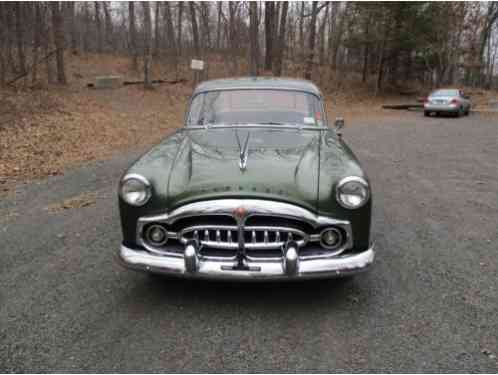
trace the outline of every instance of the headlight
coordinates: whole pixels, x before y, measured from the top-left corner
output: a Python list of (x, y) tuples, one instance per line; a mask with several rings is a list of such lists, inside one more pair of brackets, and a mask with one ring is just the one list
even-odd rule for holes
[(131, 205), (136, 206), (141, 206), (145, 204), (150, 198), (151, 194), (151, 189), (150, 184), (146, 178), (140, 175), (134, 174), (129, 174), (124, 177), (120, 185), (120, 194), (124, 201)]
[(350, 176), (342, 179), (337, 186), (336, 191), (336, 197), (338, 202), (345, 208), (351, 209), (355, 209), (361, 207), (369, 200), (370, 192), (368, 184), (363, 178), (354, 176)]

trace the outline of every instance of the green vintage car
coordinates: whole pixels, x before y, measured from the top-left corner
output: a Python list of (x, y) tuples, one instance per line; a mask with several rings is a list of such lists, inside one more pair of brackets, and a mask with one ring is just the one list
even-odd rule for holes
[(337, 129), (343, 124), (338, 120), (335, 129), (329, 127), (320, 90), (310, 81), (270, 78), (240, 78), (206, 81), (197, 86), (191, 98), (184, 125), (140, 158), (124, 173), (119, 185), (119, 205), (123, 236), (118, 255), (124, 265), (133, 269), (184, 277), (235, 280), (287, 280), (311, 278), (348, 276), (365, 270), (372, 264), (375, 254), (370, 237), (372, 199), (369, 181), (353, 153), (343, 141)]

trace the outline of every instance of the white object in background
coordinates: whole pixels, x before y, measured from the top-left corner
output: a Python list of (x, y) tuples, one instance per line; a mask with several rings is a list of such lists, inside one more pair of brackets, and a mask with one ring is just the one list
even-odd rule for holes
[(194, 70), (204, 70), (204, 61), (200, 60), (191, 59), (191, 69)]

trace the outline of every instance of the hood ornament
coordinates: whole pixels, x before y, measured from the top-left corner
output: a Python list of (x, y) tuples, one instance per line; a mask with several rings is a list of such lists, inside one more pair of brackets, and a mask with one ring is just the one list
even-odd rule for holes
[(241, 171), (245, 171), (247, 167), (248, 153), (248, 143), (250, 135), (250, 132), (248, 132), (243, 148), (241, 145), (240, 139), (238, 133), (239, 132), (236, 132), (237, 144), (238, 142), (239, 150), (239, 167)]

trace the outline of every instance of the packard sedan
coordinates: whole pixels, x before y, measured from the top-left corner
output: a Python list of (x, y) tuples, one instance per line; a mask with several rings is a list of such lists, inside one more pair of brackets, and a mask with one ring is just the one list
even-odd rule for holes
[(123, 175), (119, 184), (119, 202), (123, 239), (117, 255), (122, 264), (132, 269), (183, 277), (234, 280), (286, 280), (348, 276), (365, 270), (372, 264), (375, 254), (370, 236), (372, 197), (370, 183), (356, 158), (340, 135), (343, 119), (337, 119), (335, 128), (329, 127), (320, 90), (310, 81), (269, 78), (241, 78), (207, 81), (197, 86), (192, 95), (183, 126), (137, 160)]

